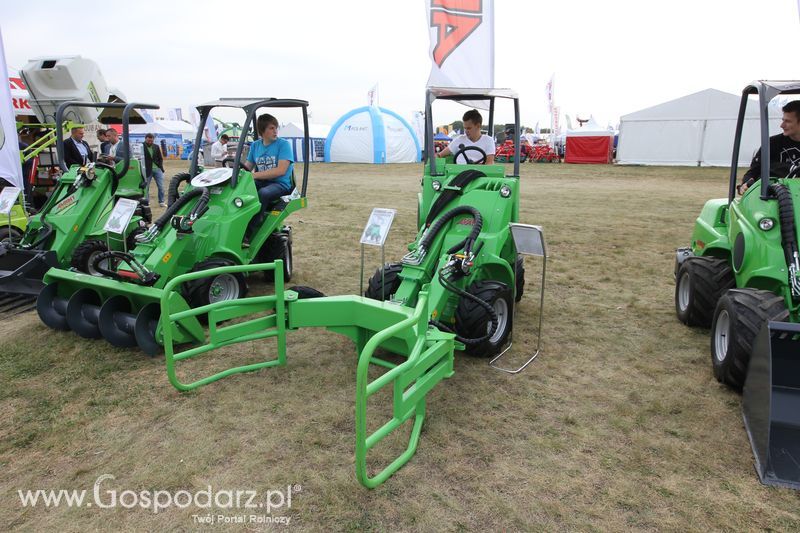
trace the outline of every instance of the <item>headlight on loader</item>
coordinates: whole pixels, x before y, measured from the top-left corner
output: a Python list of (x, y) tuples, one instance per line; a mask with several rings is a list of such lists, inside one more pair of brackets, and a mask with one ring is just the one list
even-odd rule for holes
[(774, 226), (774, 220), (770, 218), (763, 218), (758, 222), (759, 226), (761, 230), (767, 231), (771, 230)]
[(234, 200), (234, 204), (237, 208), (241, 208), (242, 207), (244, 202), (243, 202), (242, 198), (238, 197), (237, 196)]

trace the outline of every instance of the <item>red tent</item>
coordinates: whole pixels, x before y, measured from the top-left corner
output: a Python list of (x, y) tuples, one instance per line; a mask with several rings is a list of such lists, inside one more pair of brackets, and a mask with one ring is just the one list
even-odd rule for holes
[(594, 164), (607, 164), (612, 162), (613, 143), (614, 133), (599, 126), (591, 117), (582, 127), (574, 130), (568, 130), (566, 137), (566, 150), (565, 163)]

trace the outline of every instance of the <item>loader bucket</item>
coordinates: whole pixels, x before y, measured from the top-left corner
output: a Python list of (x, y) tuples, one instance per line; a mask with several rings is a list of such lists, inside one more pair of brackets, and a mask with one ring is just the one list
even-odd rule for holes
[(0, 291), (21, 294), (38, 295), (44, 287), (42, 279), (50, 268), (58, 265), (55, 251), (30, 250), (15, 248), (11, 248), (0, 245)]
[(781, 322), (769, 322), (763, 326), (755, 341), (743, 393), (743, 417), (755, 459), (756, 470), (763, 484), (800, 489), (800, 324)]

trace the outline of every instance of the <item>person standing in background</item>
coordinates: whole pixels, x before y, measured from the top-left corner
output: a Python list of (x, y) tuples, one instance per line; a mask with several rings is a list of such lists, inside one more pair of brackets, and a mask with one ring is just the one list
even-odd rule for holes
[(154, 135), (151, 133), (146, 134), (143, 148), (144, 152), (144, 168), (146, 177), (145, 186), (145, 196), (144, 201), (145, 205), (149, 205), (149, 187), (151, 179), (155, 178), (158, 192), (158, 202), (161, 207), (166, 207), (163, 183), (163, 175), (164, 169), (163, 162), (163, 158), (160, 147), (154, 144)]

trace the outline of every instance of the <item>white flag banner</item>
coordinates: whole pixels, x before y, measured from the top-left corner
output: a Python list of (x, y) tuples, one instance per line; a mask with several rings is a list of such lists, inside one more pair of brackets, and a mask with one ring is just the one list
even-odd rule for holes
[(427, 85), (434, 86), (472, 88), (494, 88), (494, 17), (493, 0), (425, 0), (429, 27), (431, 70)]
[[(17, 187), (23, 189), (23, 182), (16, 125), (9, 83), (3, 83), (0, 94), (0, 177)], [(4, 51), (2, 36), (2, 32), (0, 28), (0, 72), (8, 72)]]

